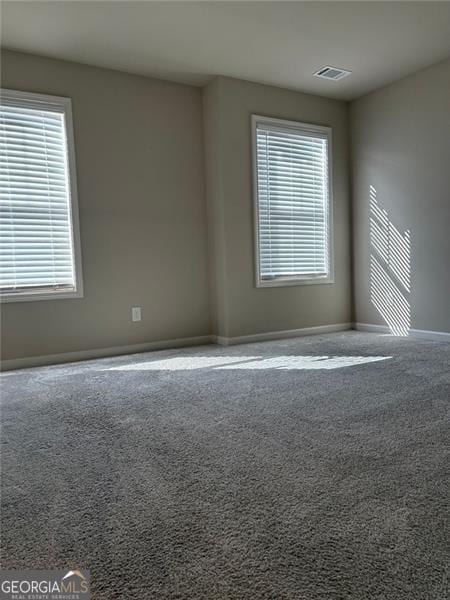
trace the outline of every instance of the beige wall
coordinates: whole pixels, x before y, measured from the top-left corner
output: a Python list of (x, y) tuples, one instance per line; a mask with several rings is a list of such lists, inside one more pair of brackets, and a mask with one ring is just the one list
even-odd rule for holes
[[(230, 337), (352, 321), (352, 295), (348, 144), (348, 103), (218, 76), (203, 92), (197, 88), (5, 50), (2, 54), (2, 87), (71, 97), (73, 102), (85, 297), (80, 299), (9, 303), (2, 306), (2, 359), (11, 359), (214, 334)], [(407, 327), (450, 332), (450, 168), (450, 59), (358, 100), (351, 105), (353, 193), (354, 301), (357, 322), (401, 325), (409, 319)], [(250, 118), (252, 113), (331, 126), (333, 131), (334, 244), (335, 284), (255, 289)], [(144, 319), (139, 323), (131, 323), (131, 306), (141, 305)], [(374, 257), (383, 271), (371, 275)]]
[[(353, 174), (355, 307), (358, 322), (450, 332), (450, 60), (446, 60), (351, 103)], [(387, 239), (388, 256), (381, 256)], [(370, 228), (370, 218), (377, 223)], [(370, 207), (370, 195), (374, 206)]]
[[(85, 298), (81, 299), (10, 303), (2, 306), (2, 323), (3, 359), (68, 352), (209, 334), (210, 328), (207, 274), (206, 211), (204, 197), (201, 90), (193, 87), (169, 83), (63, 61), (4, 51), (2, 55), (2, 87), (72, 97), (73, 106)], [(132, 305), (141, 305), (143, 321), (131, 323)]]
[[(211, 275), (215, 283), (215, 292), (217, 332), (221, 335), (234, 336), (347, 322), (351, 321), (350, 238), (350, 205), (348, 183), (348, 108), (345, 102), (338, 101), (233, 79), (220, 77), (204, 90), (206, 156), (207, 184), (207, 198), (210, 226), (215, 242), (211, 270)], [(335, 283), (323, 285), (305, 285), (274, 288), (254, 288), (254, 235), (253, 226), (250, 115), (256, 114), (331, 126), (333, 131), (334, 243)]]
[(211, 84), (203, 89), (203, 105), (205, 164), (205, 187), (207, 202), (208, 232), (210, 301), (212, 324), (212, 331), (217, 335), (224, 335), (228, 328), (226, 265), (226, 246), (225, 229), (223, 225), (225, 217), (223, 194), (221, 132), (221, 114), (218, 108), (220, 100), (220, 79), (216, 78)]
[[(128, 345), (215, 333), (228, 336), (346, 322), (350, 320), (349, 202), (347, 184), (347, 105), (340, 102), (225, 78), (217, 78), (202, 94), (200, 89), (52, 59), (7, 51), (2, 54), (2, 87), (71, 97), (73, 104), (85, 297), (80, 299), (11, 303), (2, 306), (2, 359), (9, 359)], [(335, 284), (257, 290), (254, 286), (250, 132), (249, 117), (252, 112), (332, 126), (334, 139), (334, 216)], [(132, 305), (142, 306), (143, 322), (131, 323)], [(208, 191), (208, 214), (204, 194), (205, 183)]]

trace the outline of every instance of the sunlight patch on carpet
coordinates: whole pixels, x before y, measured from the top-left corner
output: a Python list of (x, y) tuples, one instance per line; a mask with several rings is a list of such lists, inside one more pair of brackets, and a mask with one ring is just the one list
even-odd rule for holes
[(242, 370), (265, 369), (294, 370), (302, 370), (321, 369), (328, 370), (359, 365), (388, 360), (392, 356), (287, 356), (264, 357), (250, 356), (226, 356), (206, 357), (198, 356), (178, 357), (112, 367), (107, 370), (129, 371), (166, 370), (170, 371), (204, 369), (216, 369), (223, 370), (238, 369)]

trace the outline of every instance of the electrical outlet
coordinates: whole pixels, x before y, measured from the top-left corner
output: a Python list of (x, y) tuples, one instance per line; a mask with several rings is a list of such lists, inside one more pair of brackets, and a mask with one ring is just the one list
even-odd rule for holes
[(135, 322), (141, 321), (141, 307), (137, 306), (139, 307), (132, 307), (132, 321)]

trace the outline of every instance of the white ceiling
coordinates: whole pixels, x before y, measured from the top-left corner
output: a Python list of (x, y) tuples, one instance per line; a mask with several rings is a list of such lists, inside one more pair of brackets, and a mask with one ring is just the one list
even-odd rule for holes
[[(440, 60), (450, 56), (450, 2), (418, 1), (376, 2), (329, 2), (317, 0), (312, 2), (254, 1), (199, 2), (195, 1), (74, 1), (44, 2), (2, 1), (2, 45), (8, 48), (192, 84), (202, 85), (218, 74), (344, 99), (352, 99)], [(352, 70), (352, 75), (338, 82), (328, 82), (313, 77), (312, 73), (326, 64)]]

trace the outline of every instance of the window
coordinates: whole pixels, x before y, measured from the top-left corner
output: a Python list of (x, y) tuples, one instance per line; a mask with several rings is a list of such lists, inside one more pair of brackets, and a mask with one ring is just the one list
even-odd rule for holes
[(0, 102), (0, 297), (4, 301), (39, 300), (82, 296), (81, 262), (75, 172), (75, 162), (70, 99), (6, 90), (2, 90)]
[(255, 187), (256, 265), (256, 287), (295, 285), (315, 283), (329, 283), (333, 281), (331, 246), (331, 177), (330, 173), (331, 128), (256, 116), (252, 115)]

